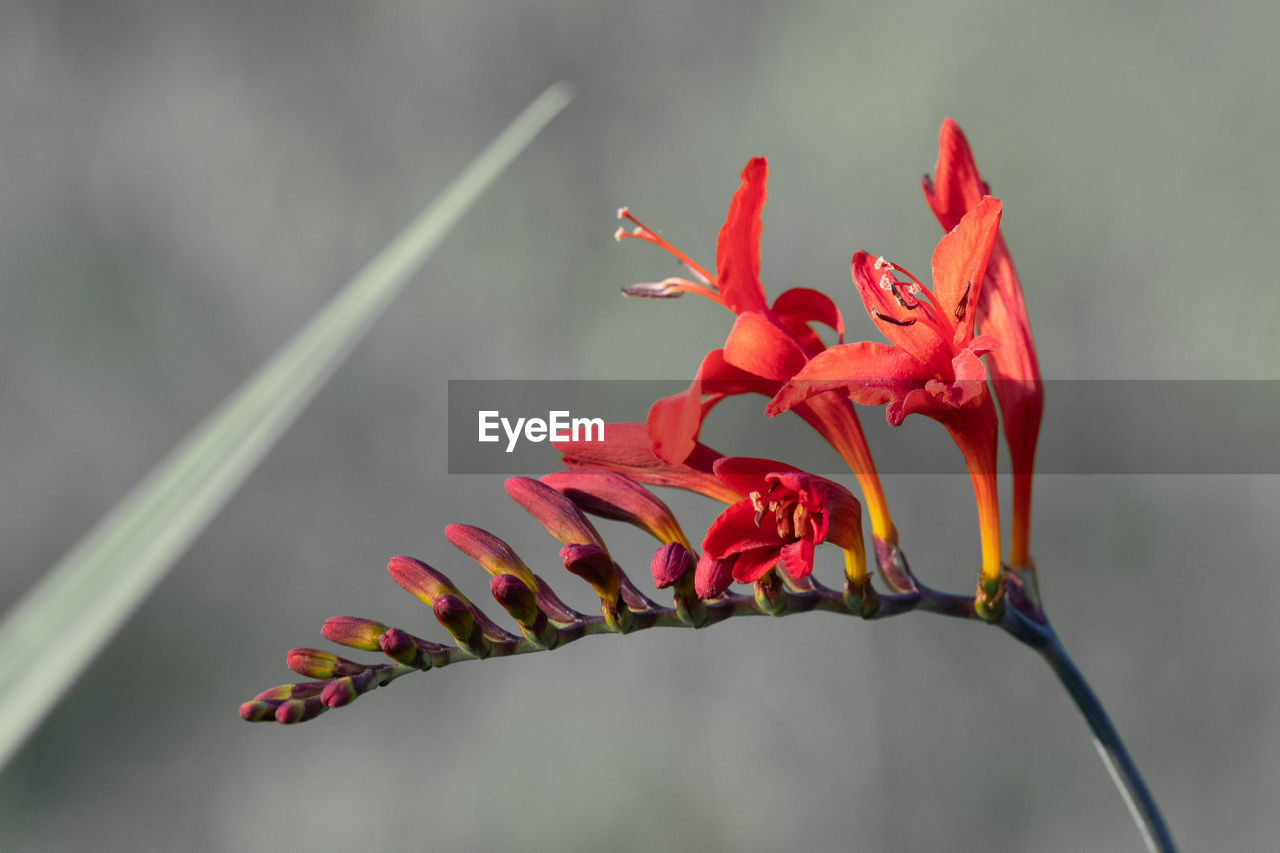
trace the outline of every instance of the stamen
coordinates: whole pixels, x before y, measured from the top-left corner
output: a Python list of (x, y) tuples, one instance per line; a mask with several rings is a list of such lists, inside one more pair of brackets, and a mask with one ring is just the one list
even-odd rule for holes
[(902, 327), (910, 326), (916, 323), (916, 319), (905, 320), (901, 320), (882, 314), (875, 309), (871, 309), (871, 313), (875, 319), (890, 323)]
[(892, 264), (886, 260), (883, 256), (878, 256), (872, 267), (876, 270), (888, 268), (892, 269)]
[(880, 278), (878, 284), (881, 289), (887, 291), (892, 291), (896, 284), (895, 280), (889, 273), (885, 273)]
[(757, 491), (751, 491), (748, 496), (752, 503), (753, 508), (756, 510), (754, 521), (755, 526), (760, 526), (765, 509), (761, 501), (761, 494)]

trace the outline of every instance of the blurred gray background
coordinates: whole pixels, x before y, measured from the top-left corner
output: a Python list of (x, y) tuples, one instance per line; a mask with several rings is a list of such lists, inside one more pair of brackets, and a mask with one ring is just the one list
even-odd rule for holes
[[(1137, 850), (1141, 845), (1076, 713), (1039, 659), (994, 629), (919, 614), (872, 625), (822, 614), (584, 641), (551, 654), (463, 665), (411, 678), (298, 728), (242, 723), (238, 703), (285, 680), (284, 651), (318, 644), (325, 616), (367, 615), (439, 638), (432, 616), (385, 575), (386, 558), (408, 552), (441, 567), (480, 600), (488, 578), (444, 540), (444, 524), (465, 520), (498, 532), (571, 597), (555, 566), (556, 545), (504, 497), (499, 478), (448, 476), (445, 437), (447, 379), (680, 378), (725, 337), (731, 316), (710, 302), (624, 303), (617, 288), (676, 271), (656, 248), (611, 240), (621, 203), (707, 263), (741, 164), (757, 153), (772, 159), (763, 248), (766, 290), (821, 286), (840, 300), (855, 339), (875, 336), (848, 283), (848, 255), (864, 247), (923, 273), (940, 232), (918, 192), (944, 115), (958, 119), (1005, 210), (1004, 231), (1025, 284), (1045, 376), (1057, 379), (1277, 378), (1275, 238), (1280, 196), (1275, 6), (1013, 2), (963, 4), (468, 2), (3, 2), (0, 22), (0, 605), (7, 607), (176, 442), (290, 334), (545, 85), (569, 77), (580, 96), (473, 211), (243, 489), (0, 777), (0, 830), (5, 850), (335, 850)], [(1275, 477), (1047, 477), (1038, 480), (1033, 549), (1056, 627), (1110, 709), (1185, 850), (1274, 850), (1280, 770)], [(908, 554), (922, 579), (955, 591), (971, 590), (979, 552), (967, 480), (902, 476), (885, 486)], [(650, 547), (638, 532), (609, 527), (615, 554), (643, 580)], [(693, 532), (714, 517), (709, 503), (672, 498)], [(818, 574), (835, 584), (839, 560), (827, 554)]]

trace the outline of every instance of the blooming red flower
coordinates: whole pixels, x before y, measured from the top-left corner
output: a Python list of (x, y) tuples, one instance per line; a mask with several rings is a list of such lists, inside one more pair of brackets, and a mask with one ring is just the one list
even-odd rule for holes
[[(1001, 411), (1004, 434), (1010, 449), (1014, 484), (1010, 564), (1021, 567), (1028, 564), (1030, 504), (1034, 459), (1043, 409), (1043, 386), (1021, 285), (1002, 235), (998, 235), (987, 268), (986, 280), (977, 302), (976, 323), (981, 330), (996, 335), (1002, 347), (986, 357)], [(979, 174), (969, 144), (957, 124), (948, 117), (940, 129), (936, 181), (923, 177), (924, 196), (945, 231), (954, 228), (963, 216), (978, 205), (989, 191)]]
[(766, 412), (773, 416), (827, 390), (844, 389), (855, 402), (874, 405), (887, 403), (886, 417), (895, 426), (909, 413), (920, 412), (944, 423), (964, 455), (977, 497), (983, 544), (983, 578), (995, 579), (1000, 573), (999, 521), (995, 474), (996, 450), (996, 415), (986, 384), (986, 373), (980, 356), (997, 348), (1000, 343), (991, 335), (974, 336), (974, 309), (984, 282), (988, 260), (998, 232), (1001, 202), (988, 196), (940, 240), (932, 259), (932, 290), (897, 265), (859, 251), (852, 259), (852, 277), (868, 312), (893, 345), (867, 342), (837, 345), (815, 356), (775, 395)]
[(856, 498), (839, 484), (772, 460), (729, 456), (715, 463), (715, 475), (745, 498), (729, 506), (710, 526), (702, 544), (703, 553), (695, 572), (695, 589), (703, 599), (721, 594), (732, 581), (750, 583), (760, 579), (779, 562), (793, 578), (804, 578), (812, 572), (815, 545), (829, 540), (849, 552), (862, 553), (861, 508)]
[[(625, 207), (618, 214), (634, 224), (634, 230), (619, 229), (617, 236), (640, 239), (659, 245), (674, 255), (696, 280), (675, 278), (628, 287), (624, 292), (633, 296), (671, 298), (687, 292), (701, 295), (732, 310), (738, 316), (723, 348), (711, 351), (703, 360), (688, 391), (654, 402), (647, 419), (648, 438), (658, 456), (671, 463), (683, 463), (694, 451), (701, 426), (713, 406), (726, 396), (752, 392), (772, 396), (813, 357), (827, 349), (812, 324), (824, 324), (835, 330), (838, 342), (843, 342), (843, 319), (833, 301), (821, 292), (803, 287), (786, 290), (769, 306), (759, 277), (761, 213), (766, 196), (767, 160), (756, 157), (747, 163), (717, 241), (715, 276), (639, 221)], [(858, 478), (868, 505), (874, 535), (889, 540), (895, 535), (875, 468), (854, 410), (842, 396), (830, 395), (797, 405), (795, 410), (841, 454)]]

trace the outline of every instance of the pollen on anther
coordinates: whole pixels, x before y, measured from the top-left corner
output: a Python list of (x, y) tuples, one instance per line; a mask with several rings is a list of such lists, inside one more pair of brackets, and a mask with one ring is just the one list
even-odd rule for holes
[(892, 267), (892, 264), (886, 260), (883, 256), (879, 256), (874, 263), (873, 267), (875, 270), (879, 270)]
[(622, 219), (626, 218), (630, 215), (629, 212), (629, 207), (624, 206), (617, 209), (617, 218)]
[(879, 280), (879, 285), (882, 290), (887, 291), (891, 291), (894, 281), (891, 275), (887, 273), (884, 273)]
[(627, 234), (626, 229), (620, 226), (615, 232), (614, 236), (615, 240), (620, 242)]

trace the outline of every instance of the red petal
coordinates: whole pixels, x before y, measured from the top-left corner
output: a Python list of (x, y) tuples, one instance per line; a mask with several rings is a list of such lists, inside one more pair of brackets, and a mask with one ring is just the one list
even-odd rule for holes
[(772, 416), (791, 408), (814, 394), (833, 389), (845, 389), (855, 401), (870, 405), (881, 404), (904, 395), (931, 376), (930, 369), (901, 348), (873, 342), (861, 342), (835, 346), (816, 356), (777, 393), (766, 408), (766, 414)]
[(844, 327), (842, 316), (837, 306), (825, 293), (807, 288), (793, 288), (782, 293), (773, 303), (772, 310), (778, 320), (806, 349), (811, 356), (823, 350), (825, 346), (809, 324), (815, 322), (827, 325), (837, 332), (837, 343), (843, 343)]
[(762, 519), (760, 526), (755, 523), (757, 512), (750, 500), (743, 500), (730, 506), (712, 522), (702, 543), (703, 552), (717, 558), (722, 558), (760, 547), (777, 547), (780, 543), (776, 527), (772, 518)]
[(728, 364), (759, 377), (783, 381), (790, 378), (806, 364), (807, 356), (795, 339), (773, 322), (764, 313), (748, 312), (740, 314), (731, 330), (723, 351), (724, 359)]
[(953, 322), (960, 301), (964, 298), (966, 308), (961, 321), (957, 325), (957, 335), (953, 345), (958, 349), (972, 338), (977, 305), (985, 278), (987, 265), (999, 231), (1001, 204), (999, 200), (988, 196), (971, 211), (964, 216), (956, 227), (942, 238), (934, 252), (932, 260), (933, 291), (942, 309)]
[(814, 547), (813, 539), (803, 538), (782, 547), (781, 552), (782, 561), (785, 569), (793, 578), (803, 578), (811, 574), (813, 569)]
[(745, 496), (754, 491), (763, 492), (768, 489), (770, 484), (766, 477), (773, 473), (787, 473), (804, 474), (801, 470), (784, 463), (767, 459), (748, 457), (725, 457), (714, 463), (713, 470), (717, 477)]
[(736, 313), (767, 310), (767, 303), (759, 280), (761, 223), (761, 211), (766, 198), (767, 162), (764, 158), (752, 158), (741, 172), (741, 185), (731, 201), (725, 223), (719, 233), (716, 252), (717, 266), (717, 285), (727, 307)]
[(927, 176), (923, 179), (923, 189), (927, 201), (945, 231), (949, 231), (957, 225), (964, 214), (975, 207), (988, 192), (988, 187), (981, 179), (968, 142), (960, 128), (950, 117), (943, 122), (939, 135), (939, 152), (935, 169), (936, 183)]
[[(683, 462), (692, 453), (703, 421), (713, 406), (727, 395), (754, 392), (771, 395), (777, 387), (727, 362), (723, 350), (713, 350), (705, 356), (690, 387), (684, 392), (658, 400), (651, 407), (646, 419), (649, 441), (657, 455), (664, 460), (674, 463)], [(716, 395), (711, 400), (703, 401), (704, 394)]]
[(760, 578), (780, 561), (780, 549), (776, 543), (771, 547), (763, 547), (744, 552), (739, 555), (732, 568), (733, 579), (741, 583), (752, 583)]

